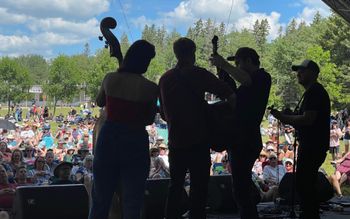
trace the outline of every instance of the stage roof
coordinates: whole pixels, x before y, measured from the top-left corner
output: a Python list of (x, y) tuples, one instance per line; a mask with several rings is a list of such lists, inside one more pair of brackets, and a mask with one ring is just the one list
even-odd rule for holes
[(325, 3), (331, 8), (338, 14), (342, 17), (350, 24), (350, 0), (321, 0)]

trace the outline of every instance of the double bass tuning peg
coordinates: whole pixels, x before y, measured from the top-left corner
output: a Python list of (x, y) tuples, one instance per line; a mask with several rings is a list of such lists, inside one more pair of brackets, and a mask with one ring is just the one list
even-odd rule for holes
[(98, 36), (98, 39), (101, 41), (103, 41), (103, 36)]

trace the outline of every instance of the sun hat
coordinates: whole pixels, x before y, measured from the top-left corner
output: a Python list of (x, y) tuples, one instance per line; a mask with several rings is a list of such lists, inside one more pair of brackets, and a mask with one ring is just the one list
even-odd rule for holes
[(63, 161), (64, 162), (59, 163), (55, 168), (54, 171), (54, 175), (55, 177), (59, 177), (58, 174), (60, 168), (67, 165), (71, 168), (73, 167), (73, 164), (72, 163)]

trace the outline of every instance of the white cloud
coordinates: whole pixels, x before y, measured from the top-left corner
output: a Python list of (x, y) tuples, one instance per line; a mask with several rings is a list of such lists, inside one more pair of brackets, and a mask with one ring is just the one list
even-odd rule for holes
[(50, 32), (45, 32), (37, 35), (31, 36), (24, 35), (22, 36), (11, 35), (11, 36), (4, 35), (0, 35), (0, 51), (5, 54), (9, 56), (17, 56), (23, 54), (41, 54), (45, 56), (52, 56), (52, 46), (68, 45), (72, 45), (81, 42), (81, 39), (76, 37), (69, 37), (62, 35)]
[(330, 9), (323, 1), (319, 0), (302, 0), (303, 5), (305, 6), (300, 14), (299, 12), (296, 18), (295, 16), (295, 21), (296, 19), (297, 23), (304, 22), (307, 24), (313, 23), (312, 22), (314, 17), (317, 12), (319, 12), (321, 16), (326, 17), (327, 17), (331, 14), (331, 10)]
[(8, 9), (12, 13), (24, 14), (35, 17), (39, 17), (43, 18), (48, 17), (59, 17), (81, 19), (85, 19), (99, 14), (108, 10), (110, 4), (110, 0), (1, 0), (0, 6)]
[[(136, 26), (142, 29), (145, 24), (151, 25), (149, 24), (164, 25), (170, 29), (178, 27), (190, 27), (200, 18), (205, 20), (210, 18), (217, 23), (223, 22), (223, 23), (227, 24), (229, 18), (229, 29), (232, 27), (238, 30), (245, 28), (251, 29), (256, 20), (267, 19), (271, 28), (270, 31), (269, 39), (273, 39), (277, 37), (279, 28), (282, 24), (279, 23), (280, 14), (276, 12), (273, 12), (269, 15), (262, 13), (252, 13), (248, 12), (249, 7), (248, 6), (246, 0), (234, 0), (236, 1), (228, 0), (186, 0), (179, 3), (179, 4), (174, 10), (160, 14), (160, 18), (154, 20), (148, 19), (144, 16), (134, 19), (133, 22)], [(231, 6), (232, 6), (231, 16), (230, 14)]]
[(95, 18), (90, 19), (85, 22), (75, 22), (64, 20), (61, 18), (46, 18), (48, 19), (43, 19), (35, 20), (29, 24), (28, 25), (29, 29), (33, 31), (33, 32), (50, 31), (60, 33), (69, 33), (75, 35), (84, 36), (86, 37), (95, 35), (96, 37), (99, 33), (99, 21)]
[[(88, 42), (91, 38), (95, 38), (100, 34), (99, 27), (99, 21), (94, 17), (109, 9), (110, 0), (14, 0), (0, 0), (0, 24), (5, 24), (6, 27), (1, 27), (0, 42), (0, 55), (7, 55), (14, 56), (20, 54), (36, 53), (51, 56), (54, 46), (60, 46), (71, 45)], [(6, 28), (6, 34), (3, 33)]]
[(284, 26), (284, 24), (280, 24), (279, 21), (281, 15), (279, 13), (275, 12), (271, 12), (271, 14), (269, 15), (262, 13), (249, 13), (247, 14), (243, 17), (239, 19), (238, 20), (235, 24), (235, 29), (240, 30), (244, 28), (249, 29), (253, 29), (253, 26), (256, 21), (256, 20), (260, 20), (267, 19), (268, 22), (270, 27), (269, 32), (269, 37), (268, 35), (269, 40), (275, 39), (278, 35), (279, 28)]
[(8, 12), (8, 9), (0, 7), (0, 24), (7, 24), (5, 25), (15, 24), (24, 23), (26, 20), (27, 18), (28, 17), (22, 14), (13, 14)]

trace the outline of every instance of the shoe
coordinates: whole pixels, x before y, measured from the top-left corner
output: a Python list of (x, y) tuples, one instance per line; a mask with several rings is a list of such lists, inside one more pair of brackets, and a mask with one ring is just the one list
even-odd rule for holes
[(338, 195), (336, 196), (337, 200), (341, 200), (344, 196), (342, 195)]

